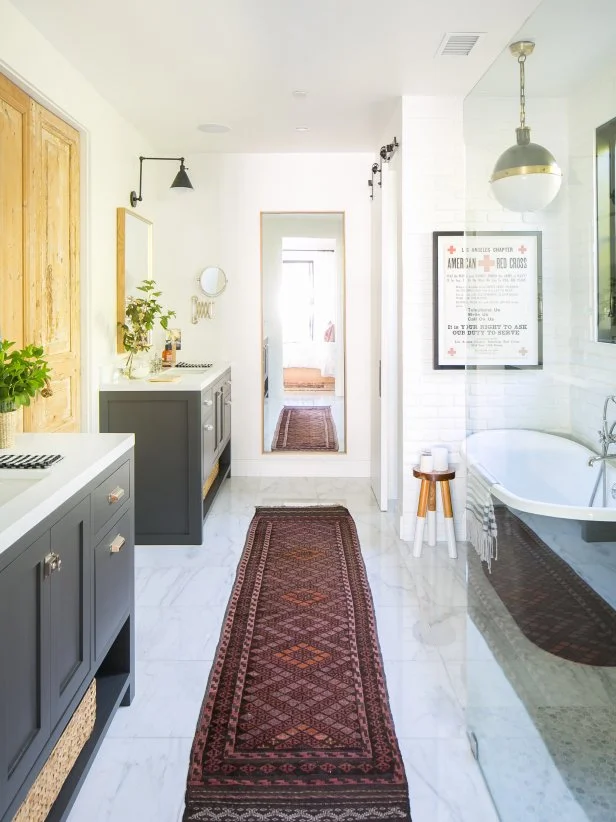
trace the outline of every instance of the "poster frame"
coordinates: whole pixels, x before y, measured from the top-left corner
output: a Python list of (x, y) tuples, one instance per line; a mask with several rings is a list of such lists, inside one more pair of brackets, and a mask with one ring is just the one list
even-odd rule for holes
[[(433, 231), (433, 370), (492, 370), (496, 369), (517, 370), (543, 370), (543, 287), (542, 264), (542, 232), (537, 230), (521, 230), (517, 231)], [(440, 297), (439, 288), (440, 273), (439, 262), (439, 239), (443, 237), (454, 239), (462, 237), (495, 237), (493, 236), (508, 237), (535, 237), (536, 241), (537, 279), (537, 309), (534, 316), (537, 324), (537, 362), (526, 365), (520, 364), (507, 364), (494, 362), (489, 364), (448, 364), (441, 360), (441, 353), (439, 347), (439, 331), (440, 323), (447, 323), (446, 307)]]

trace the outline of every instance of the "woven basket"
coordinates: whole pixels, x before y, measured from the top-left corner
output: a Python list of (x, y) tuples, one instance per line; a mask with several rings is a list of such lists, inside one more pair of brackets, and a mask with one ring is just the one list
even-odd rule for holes
[(17, 418), (17, 411), (13, 410), (13, 411), (4, 412), (0, 413), (0, 448), (10, 448), (14, 446), (15, 442), (15, 433)]
[(203, 498), (205, 498), (210, 489), (219, 473), (219, 461), (216, 461), (208, 477), (203, 485)]
[(91, 684), (39, 774), (14, 818), (12, 822), (44, 822), (66, 779), (93, 730), (96, 716), (96, 679)]

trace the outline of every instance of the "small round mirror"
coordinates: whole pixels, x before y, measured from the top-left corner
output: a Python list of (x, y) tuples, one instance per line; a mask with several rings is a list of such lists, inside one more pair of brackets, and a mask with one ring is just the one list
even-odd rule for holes
[(214, 266), (208, 266), (202, 271), (198, 277), (198, 282), (201, 289), (206, 296), (213, 297), (217, 297), (225, 290), (227, 283), (227, 278), (224, 272), (220, 267)]

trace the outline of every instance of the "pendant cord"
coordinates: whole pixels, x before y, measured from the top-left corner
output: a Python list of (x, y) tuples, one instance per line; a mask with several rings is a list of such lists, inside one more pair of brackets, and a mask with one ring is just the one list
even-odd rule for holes
[(524, 129), (526, 125), (525, 120), (525, 105), (526, 101), (525, 94), (525, 67), (526, 55), (520, 54), (518, 58), (520, 69), (520, 127)]

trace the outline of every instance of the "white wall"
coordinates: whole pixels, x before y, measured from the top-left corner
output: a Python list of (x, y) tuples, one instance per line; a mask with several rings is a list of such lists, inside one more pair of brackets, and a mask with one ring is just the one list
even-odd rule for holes
[(80, 130), (82, 155), (81, 171), (82, 187), (81, 228), (82, 232), (81, 279), (82, 296), (83, 430), (98, 430), (98, 404), (97, 393), (99, 365), (109, 363), (115, 356), (116, 322), (116, 207), (128, 205), (128, 194), (138, 183), (138, 156), (152, 151), (144, 138), (117, 113), (88, 82), (7, 0), (0, 0), (0, 70), (33, 97)]
[[(149, 205), (154, 221), (154, 272), (165, 302), (178, 313), (174, 324), (181, 328), (187, 357), (230, 360), (233, 368), (233, 474), (241, 475), (369, 476), (370, 412), (369, 408), (370, 298), (370, 204), (366, 183), (373, 157), (367, 154), (231, 155), (196, 155), (186, 160), (195, 190), (178, 200), (168, 194)], [(262, 454), (261, 407), (260, 215), (261, 211), (345, 211), (346, 247), (347, 451), (344, 455), (282, 455)], [(222, 266), (230, 281), (224, 294), (216, 300), (216, 318), (190, 325), (190, 297), (196, 293), (195, 275), (209, 263)]]
[[(465, 372), (433, 371), (433, 312), (432, 231), (463, 230), (465, 217), (464, 200), (464, 173), (465, 153), (462, 117), (462, 98), (437, 97), (407, 97), (403, 99), (402, 147), (402, 238), (403, 278), (400, 298), (401, 322), (400, 366), (401, 384), (401, 429), (402, 449), (400, 511), (400, 532), (403, 539), (411, 540), (414, 532), (419, 481), (412, 477), (412, 468), (417, 462), (420, 448), (442, 443), (456, 453), (465, 434)], [(459, 536), (464, 536), (464, 479), (460, 477), (455, 480), (452, 487), (454, 512)], [(439, 511), (437, 537), (444, 540), (442, 515)]]
[(562, 240), (568, 242), (571, 258), (570, 310), (571, 334), (571, 418), (573, 435), (594, 448), (598, 447), (597, 431), (600, 427), (605, 396), (616, 393), (616, 345), (596, 342), (596, 312), (595, 303), (596, 279), (595, 238), (596, 234), (594, 181), (596, 128), (616, 116), (616, 60), (612, 62), (591, 78), (569, 99), (568, 116), (570, 158), (569, 179), (571, 230)]

